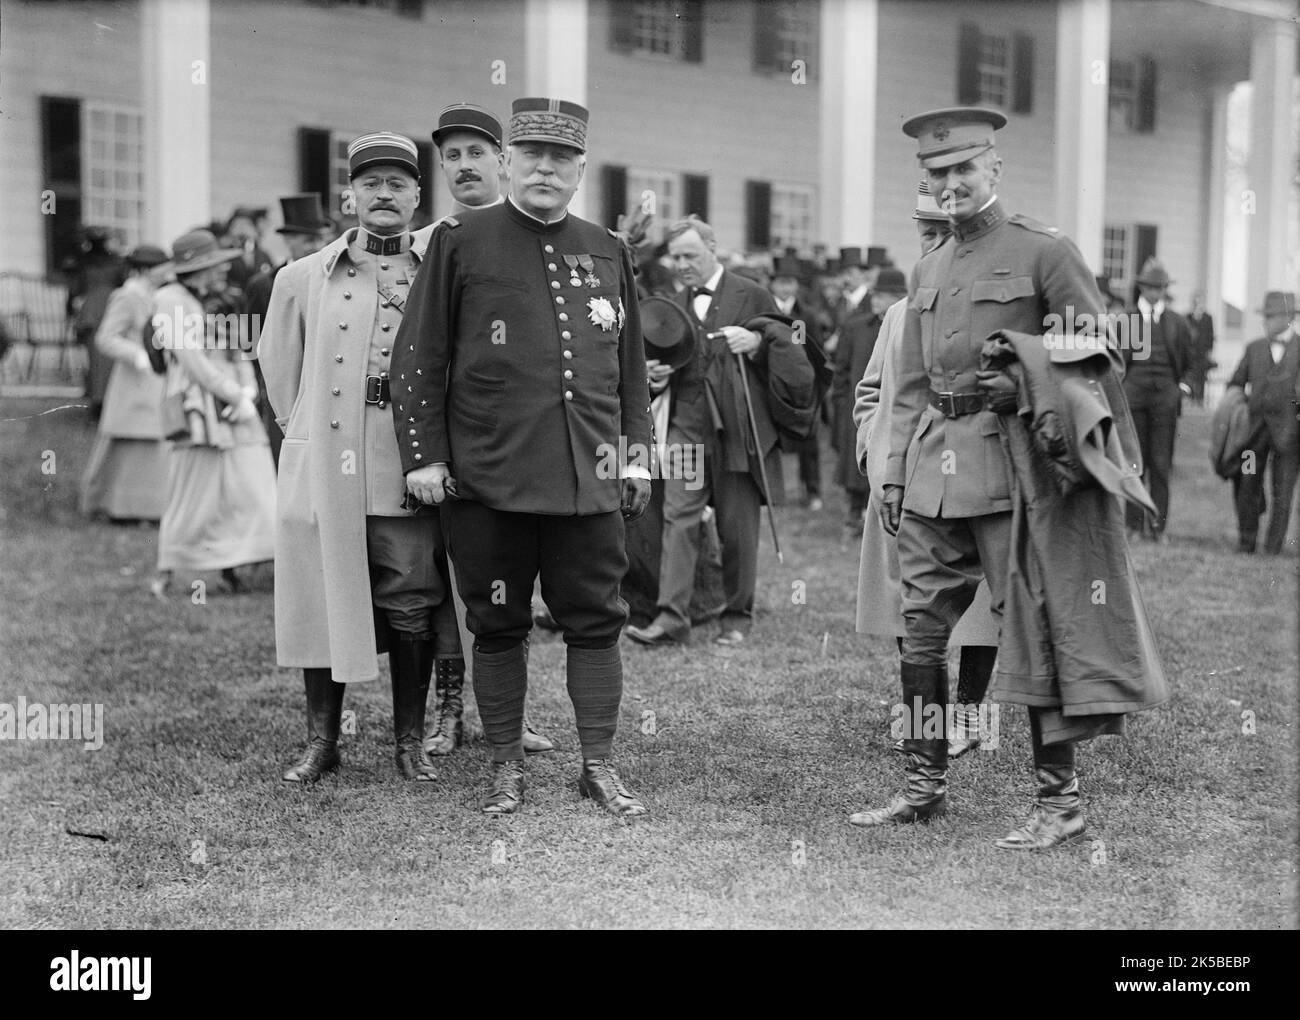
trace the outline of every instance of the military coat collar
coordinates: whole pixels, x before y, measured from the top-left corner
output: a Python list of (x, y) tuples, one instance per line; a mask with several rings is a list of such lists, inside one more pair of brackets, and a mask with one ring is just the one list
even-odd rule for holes
[[(349, 244), (357, 239), (358, 231), (362, 229), (358, 227), (349, 230), (321, 250), (322, 258), (321, 262), (323, 274), (327, 277), (331, 275), (340, 257), (347, 254)], [(418, 237), (411, 235), (409, 251), (413, 261), (418, 264), (425, 253), (429, 236)]]
[(989, 206), (975, 216), (968, 220), (960, 223), (955, 223), (953, 231), (955, 239), (960, 242), (965, 242), (973, 240), (986, 234), (1008, 220), (1008, 215), (1003, 208), (999, 199), (995, 199)]

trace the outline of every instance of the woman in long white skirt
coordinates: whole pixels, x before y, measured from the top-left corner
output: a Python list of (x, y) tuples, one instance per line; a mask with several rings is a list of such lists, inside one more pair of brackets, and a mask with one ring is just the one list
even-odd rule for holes
[(227, 263), (239, 253), (219, 248), (211, 232), (198, 230), (180, 237), (172, 248), (177, 281), (158, 290), (154, 310), (163, 326), (154, 340), (166, 348), (169, 361), (163, 416), (165, 428), (183, 429), (170, 450), (167, 503), (160, 525), (158, 571), (153, 590), (161, 595), (175, 571), (203, 572), (221, 570), (228, 587), (241, 588), (234, 567), (272, 559), (275, 521), (275, 475), (269, 444), (255, 405), (257, 390), (253, 368), (239, 342), (250, 338), (226, 335), (222, 321)]

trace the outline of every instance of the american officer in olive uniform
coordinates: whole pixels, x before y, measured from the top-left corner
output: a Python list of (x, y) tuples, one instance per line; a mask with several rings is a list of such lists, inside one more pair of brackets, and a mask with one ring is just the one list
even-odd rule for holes
[(532, 626), (531, 595), (539, 571), (543, 594), (567, 644), (567, 678), (584, 759), (579, 791), (618, 815), (644, 814), (644, 804), (623, 785), (610, 760), (623, 684), (619, 637), (628, 612), (618, 590), (627, 567), (623, 519), (639, 517), (650, 499), (649, 464), (622, 464), (621, 451), (649, 450), (651, 417), (632, 260), (614, 233), (566, 213), (585, 165), (587, 110), (560, 100), (522, 99), (514, 102), (509, 135), (509, 197), (505, 203), (447, 219), (434, 231), (425, 265), (416, 279), (394, 357), (394, 418), (408, 487), (420, 498), (439, 505), (447, 498), (448, 547), (472, 633), (475, 694), (493, 762), (493, 788), (481, 807), (489, 814), (517, 811), (524, 794), (523, 711), (527, 682), (526, 638)]
[[(1055, 229), (1004, 210), (996, 195), (1002, 165), (994, 147), (994, 131), (1007, 123), (1003, 114), (985, 109), (957, 108), (923, 114), (906, 121), (902, 130), (919, 141), (919, 158), (933, 194), (953, 222), (953, 235), (921, 260), (915, 269), (898, 360), (890, 442), (880, 513), (886, 532), (897, 535), (906, 633), (902, 646), (901, 679), (906, 706), (948, 706), (946, 652), (951, 629), (969, 605), (982, 576), (988, 579), (994, 615), (1000, 620), (1005, 595), (1011, 536), (1011, 468), (1002, 444), (997, 411), (1015, 412), (1015, 398), (999, 400), (980, 387), (980, 353), (986, 337), (999, 328), (1041, 335), (1054, 314), (1070, 327), (1076, 315), (1097, 315), (1104, 309), (1093, 275), (1074, 244)], [(943, 810), (946, 793), (947, 741), (919, 731), (922, 714), (914, 711), (905, 743), (907, 788), (886, 807), (853, 815), (853, 823), (867, 826), (925, 819)], [(1051, 816), (1049, 830), (1017, 830), (998, 843), (1005, 847), (1043, 847), (1068, 839), (1082, 831), (1072, 744), (1044, 745), (1031, 708), (1041, 801), (1074, 806)]]
[(304, 669), (310, 740), (303, 758), (283, 775), (286, 781), (311, 782), (339, 766), (338, 743), (344, 684), (378, 678), (376, 651), (388, 650), (392, 682), (397, 764), (405, 777), (432, 780), (436, 775), (421, 745), (427, 696), (435, 658), (458, 658), (461, 648), (446, 580), (435, 567), (440, 538), (437, 513), (414, 514), (403, 505), (407, 491), (389, 409), (390, 365), (408, 292), (421, 256), (407, 229), (419, 201), (417, 147), (406, 137), (381, 131), (354, 140), (347, 152), (360, 225), (323, 249), (291, 263), (276, 276), (258, 351), (271, 403), (284, 434), (278, 477), (275, 604), (277, 655), (280, 665)]

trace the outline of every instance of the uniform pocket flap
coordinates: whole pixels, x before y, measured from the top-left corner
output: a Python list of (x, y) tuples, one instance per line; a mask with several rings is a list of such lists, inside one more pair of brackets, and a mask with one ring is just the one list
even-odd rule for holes
[(1028, 276), (1021, 276), (1002, 279), (976, 280), (972, 286), (972, 301), (993, 301), (1003, 303), (1035, 295), (1035, 291), (1032, 278)]
[(917, 312), (926, 311), (931, 309), (938, 295), (938, 288), (922, 287), (918, 287), (915, 296), (912, 301), (911, 308)]
[(992, 436), (1000, 434), (1000, 426), (998, 415), (991, 412), (981, 412), (980, 429), (980, 434), (984, 436)]

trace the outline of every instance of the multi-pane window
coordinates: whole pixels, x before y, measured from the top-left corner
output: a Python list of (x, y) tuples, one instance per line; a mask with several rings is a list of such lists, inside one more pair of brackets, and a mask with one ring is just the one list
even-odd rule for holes
[(348, 146), (357, 135), (350, 133), (334, 131), (330, 133), (329, 192), (326, 198), (326, 209), (334, 215), (342, 211), (342, 194), (351, 187), (349, 169)]
[(817, 5), (805, 2), (789, 2), (783, 1), (757, 4), (754, 56), (755, 70), (791, 74), (798, 60), (809, 73), (816, 66), (815, 51), (817, 39)]
[(1009, 47), (1007, 38), (999, 35), (983, 33), (981, 37), (978, 63), (979, 103), (1001, 107), (1006, 105), (1007, 100), (1009, 68), (1008, 53)]
[(89, 225), (103, 226), (118, 231), (128, 248), (140, 243), (144, 214), (142, 115), (132, 108), (89, 101), (83, 105), (83, 131), (85, 159), (83, 166), (83, 222)]
[(1122, 226), (1108, 226), (1104, 227), (1102, 270), (1102, 276), (1111, 281), (1121, 281), (1127, 279), (1128, 271), (1129, 228)]
[(770, 212), (770, 246), (777, 249), (793, 248), (801, 252), (810, 251), (816, 239), (814, 219), (816, 203), (816, 192), (812, 186), (774, 183), (771, 189)]
[(651, 54), (673, 55), (679, 51), (681, 44), (681, 23), (676, 15), (675, 6), (670, 0), (637, 0), (633, 5), (631, 42), (633, 49)]

